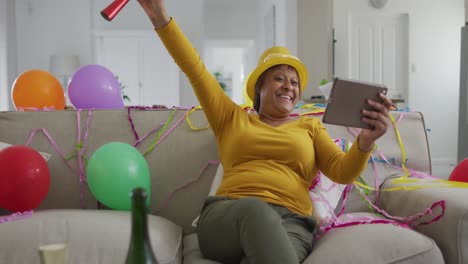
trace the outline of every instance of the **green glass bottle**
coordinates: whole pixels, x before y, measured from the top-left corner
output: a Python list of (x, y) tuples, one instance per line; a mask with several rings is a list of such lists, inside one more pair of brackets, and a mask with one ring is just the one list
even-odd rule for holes
[(132, 228), (131, 233), (130, 244), (126, 259), (125, 264), (158, 264), (153, 252), (148, 231), (146, 199), (147, 197), (145, 190), (142, 188), (136, 188), (132, 190), (131, 198), (132, 200)]

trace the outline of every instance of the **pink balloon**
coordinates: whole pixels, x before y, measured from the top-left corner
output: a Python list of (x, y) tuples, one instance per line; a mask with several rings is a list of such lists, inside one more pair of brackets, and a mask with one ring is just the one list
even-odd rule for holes
[(100, 65), (92, 64), (79, 68), (73, 75), (70, 80), (68, 88), (68, 94), (70, 101), (76, 109), (124, 109), (124, 103), (119, 83), (114, 74), (106, 68)]

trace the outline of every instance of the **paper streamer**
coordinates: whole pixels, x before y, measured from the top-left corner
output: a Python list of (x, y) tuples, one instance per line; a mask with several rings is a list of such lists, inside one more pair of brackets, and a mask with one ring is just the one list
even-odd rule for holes
[(33, 211), (31, 210), (29, 211), (23, 212), (19, 212), (4, 216), (0, 216), (0, 224), (3, 223), (24, 219), (33, 215)]

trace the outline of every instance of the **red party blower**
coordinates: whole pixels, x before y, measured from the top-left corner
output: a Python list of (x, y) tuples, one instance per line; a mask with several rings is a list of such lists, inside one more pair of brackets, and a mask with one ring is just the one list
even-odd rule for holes
[(111, 21), (125, 6), (129, 1), (130, 0), (115, 0), (100, 12), (104, 19), (106, 19), (107, 21)]

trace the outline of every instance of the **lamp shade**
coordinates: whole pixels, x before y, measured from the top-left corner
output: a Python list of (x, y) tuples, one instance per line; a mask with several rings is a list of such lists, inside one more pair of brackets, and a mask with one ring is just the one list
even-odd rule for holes
[(387, 4), (388, 0), (370, 0), (371, 5), (375, 8), (379, 9), (384, 7)]
[(80, 65), (78, 56), (74, 55), (52, 55), (50, 58), (50, 72), (54, 75), (58, 77), (66, 76), (70, 76), (78, 69)]

